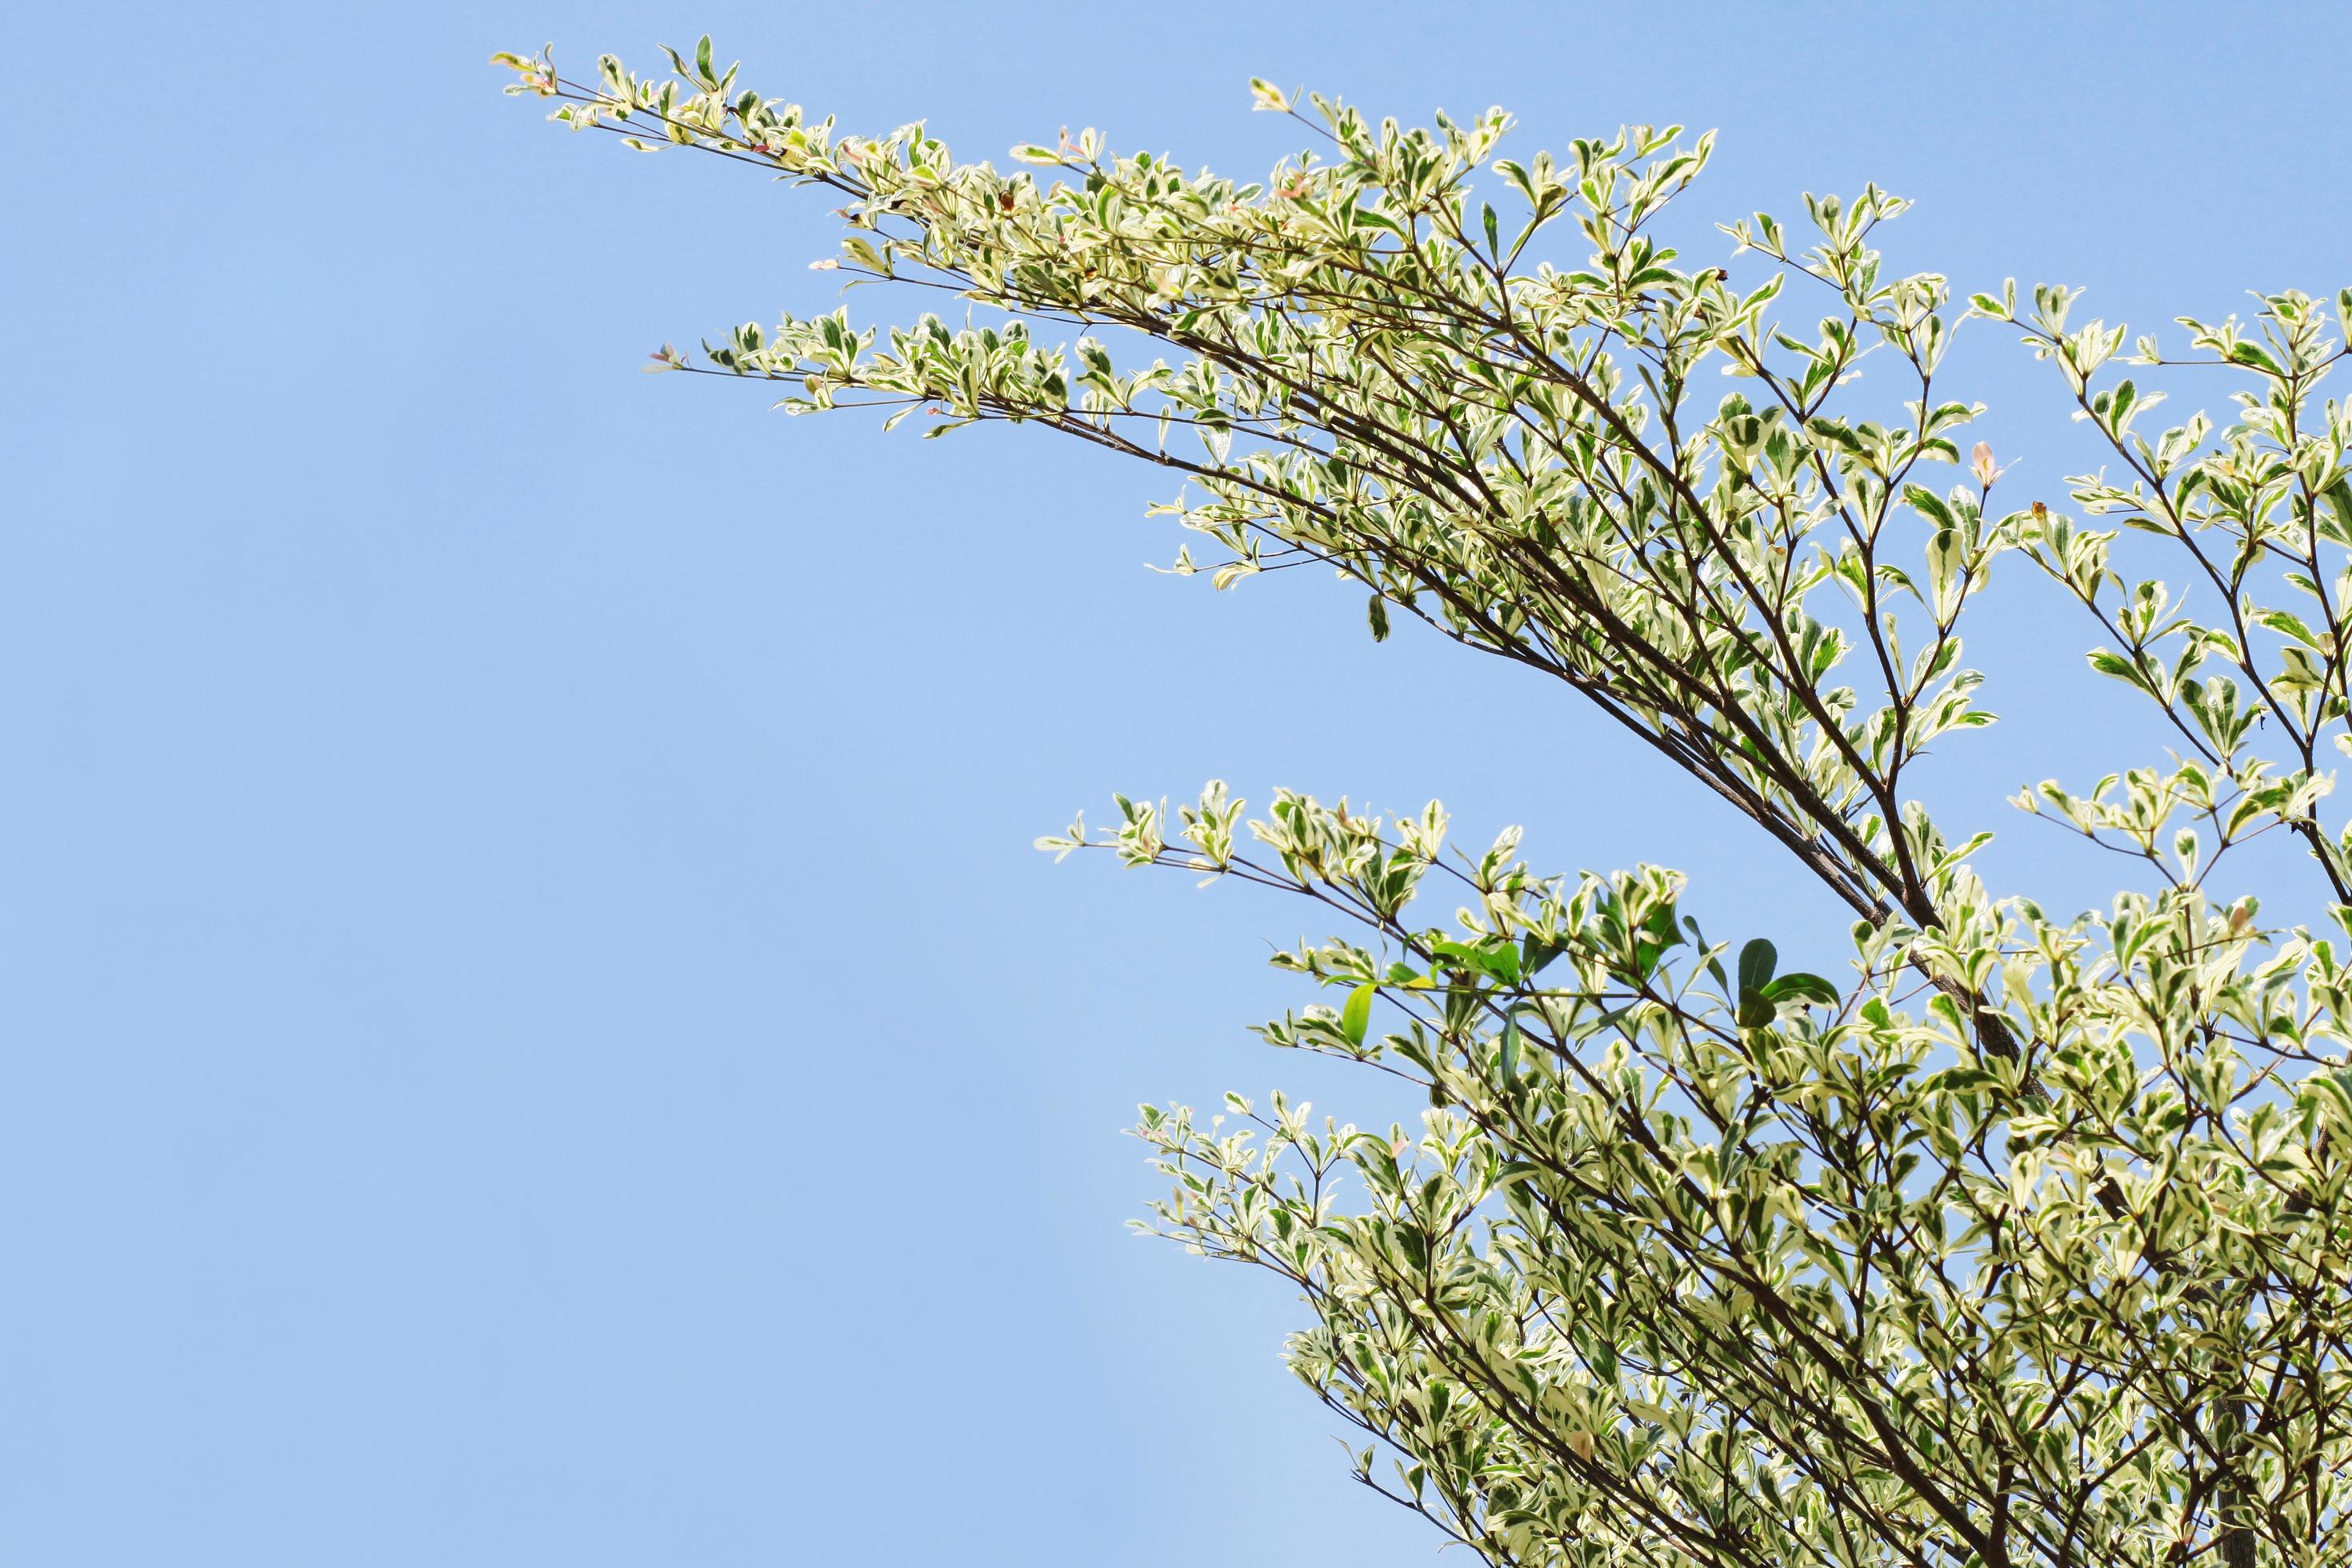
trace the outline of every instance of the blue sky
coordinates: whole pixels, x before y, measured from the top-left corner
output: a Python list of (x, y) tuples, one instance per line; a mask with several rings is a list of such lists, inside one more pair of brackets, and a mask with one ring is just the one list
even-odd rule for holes
[[(825, 204), (718, 165), (567, 137), (499, 92), (488, 53), (551, 40), (571, 62), (712, 33), (753, 84), (877, 130), (919, 115), (975, 156), (1070, 125), (1247, 172), (1288, 150), (1276, 122), (1246, 112), (1248, 76), (1307, 83), (1400, 115), (1510, 105), (1524, 149), (1643, 120), (1721, 127), (1722, 149), (1690, 212), (1727, 218), (1874, 179), (1922, 204), (1888, 238), (1895, 265), (2092, 283), (2091, 309), (2143, 321), (2241, 308), (2244, 289), (2351, 281), (2340, 74), (2352, 30), (2335, 7), (1655, 5), (752, 5), (28, 7), (9, 39), (24, 101), (5, 170), (6, 506), (0, 510), (0, 1560), (28, 1564), (1139, 1564), (1424, 1563), (1436, 1539), (1347, 1483), (1326, 1420), (1276, 1363), (1296, 1310), (1264, 1282), (1121, 1233), (1154, 1184), (1123, 1128), (1136, 1102), (1289, 1084), (1340, 1113), (1388, 1114), (1356, 1081), (1263, 1052), (1243, 1026), (1297, 998), (1261, 962), (1300, 917), (1265, 899), (1035, 856), (1028, 842), (1117, 790), (1186, 793), (1212, 775), (1406, 805), (1442, 794), (1472, 832), (1522, 821), (1544, 866), (1684, 865), (1710, 928), (1829, 944), (1838, 916), (1726, 816), (1548, 687), (1410, 635), (1370, 645), (1357, 595), (1290, 576), (1223, 596), (1142, 571), (1177, 539), (1139, 514), (1162, 482), (1024, 431), (887, 439), (858, 416), (787, 423), (751, 388), (637, 374), (653, 346), (831, 300)], [(2155, 737), (2119, 720), (2074, 657), (2082, 636), (2020, 593), (1979, 656), (2011, 722), (1953, 749), (1936, 799), (2003, 832), (1985, 868), (2091, 897), (1998, 794)], [(2084, 451), (2034, 366), (1981, 326), (1959, 363), (2021, 488), (2048, 489)]]

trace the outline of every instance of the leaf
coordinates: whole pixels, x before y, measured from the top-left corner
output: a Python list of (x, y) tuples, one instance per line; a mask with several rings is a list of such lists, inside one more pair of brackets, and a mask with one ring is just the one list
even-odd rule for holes
[(1352, 1045), (1362, 1046), (1368, 1032), (1371, 1005), (1377, 991), (1377, 983), (1366, 982), (1350, 992), (1341, 1012), (1339, 1024), (1340, 1031)]
[(2231, 345), (2228, 357), (2233, 362), (2273, 376), (2284, 377), (2285, 373), (2272, 355), (2261, 346), (2252, 342), (2242, 342)]
[(1742, 986), (1736, 1012), (1736, 1021), (1741, 1028), (1760, 1028), (1770, 1025), (1778, 1017), (1778, 1009), (1771, 999), (1760, 990), (1752, 986)]
[(1368, 605), (1368, 618), (1373, 640), (1383, 643), (1391, 635), (1391, 624), (1385, 597), (1376, 592), (1370, 599)]
[(1777, 1005), (1786, 999), (1797, 999), (1826, 1005), (1834, 1005), (1840, 998), (1837, 989), (1824, 977), (1802, 972), (1791, 972), (1774, 979), (1760, 988), (1761, 994)]
[(1925, 487), (1915, 483), (1904, 486), (1903, 496), (1906, 503), (1934, 524), (1940, 531), (1958, 528), (1958, 520), (1945, 500)]
[(2315, 1075), (2300, 1088), (2297, 1097), (2313, 1113), (2331, 1121), (2339, 1128), (2352, 1131), (2352, 1075), (2342, 1068)]
[(2338, 528), (2352, 533), (2352, 479), (2340, 479), (2322, 493)]
[(1738, 983), (1742, 992), (1761, 987), (1770, 980), (1777, 962), (1777, 950), (1769, 940), (1759, 938), (1749, 942), (1742, 948), (1738, 963)]
[(1432, 955), (1446, 961), (1455, 970), (1476, 971), (1507, 984), (1516, 984), (1520, 976), (1519, 953), (1507, 942), (1499, 947), (1484, 945), (1475, 946), (1450, 940), (1441, 940), (1431, 944)]
[(2323, 649), (2323, 645), (2299, 617), (2285, 610), (2268, 610), (2256, 616), (2257, 623), (2315, 649)]
[(2153, 694), (2147, 678), (2135, 664), (2120, 656), (2105, 649), (2094, 650), (2087, 658), (2091, 667), (2098, 672), (2126, 682)]
[(1966, 554), (1961, 534), (1956, 527), (1940, 528), (1931, 538), (1927, 552), (1931, 589), (1931, 606), (1939, 623), (1948, 623), (1958, 611), (1967, 583)]
[(1565, 952), (1565, 942), (1542, 942), (1532, 931), (1522, 939), (1520, 953), (1522, 973), (1532, 977)]

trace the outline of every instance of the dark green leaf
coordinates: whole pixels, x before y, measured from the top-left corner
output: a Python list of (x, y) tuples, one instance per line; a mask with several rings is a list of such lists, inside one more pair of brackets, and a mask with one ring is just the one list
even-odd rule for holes
[(1773, 980), (1760, 988), (1761, 994), (1777, 1005), (1787, 997), (1822, 1005), (1834, 1005), (1840, 996), (1834, 986), (1823, 977), (1802, 972), (1790, 972)]

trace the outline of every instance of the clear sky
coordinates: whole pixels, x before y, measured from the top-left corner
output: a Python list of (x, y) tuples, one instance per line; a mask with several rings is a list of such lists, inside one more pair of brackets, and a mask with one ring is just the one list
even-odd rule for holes
[[(511, 1565), (1423, 1563), (1436, 1538), (1346, 1482), (1333, 1426), (1276, 1363), (1297, 1310), (1265, 1281), (1121, 1232), (1155, 1184), (1122, 1129), (1136, 1102), (1292, 1084), (1339, 1112), (1386, 1116), (1357, 1081), (1262, 1051), (1243, 1026), (1299, 997), (1261, 963), (1301, 917), (1265, 898), (1037, 857), (1028, 842), (1116, 790), (1186, 793), (1212, 775), (1406, 805), (1442, 794), (1472, 832), (1525, 821), (1538, 863), (1561, 870), (1655, 859), (1699, 870), (1690, 906), (1725, 935), (1835, 933), (1838, 917), (1725, 816), (1542, 684), (1412, 635), (1370, 645), (1358, 596), (1295, 575), (1225, 595), (1143, 572), (1178, 540), (1139, 515), (1162, 481), (1023, 431), (884, 438), (862, 417), (785, 422), (754, 388), (637, 374), (655, 345), (832, 301), (826, 204), (721, 165), (568, 137), (499, 91), (487, 55), (552, 40), (571, 63), (713, 33), (753, 84), (877, 131), (919, 115), (973, 156), (1075, 127), (1249, 173), (1290, 149), (1278, 122), (1247, 113), (1247, 77), (1306, 83), (1402, 115), (1512, 106), (1527, 149), (1642, 120), (1721, 127), (1721, 154), (1688, 210), (1725, 219), (1874, 179), (1923, 204), (1888, 237), (1893, 260), (1980, 288), (2009, 273), (2094, 284), (2089, 308), (2147, 321), (2240, 308), (2244, 289), (2352, 282), (2342, 77), (2352, 35), (2340, 7), (1745, 5), (498, 4), (26, 5), (7, 31), (18, 102), (0, 186), (7, 374), (0, 445), (0, 1561), (37, 1568)], [(2098, 692), (2087, 675), (2002, 689), (2060, 634), (2021, 596), (1988, 663), (1994, 709), (2043, 713), (1958, 743), (1934, 788), (2002, 832), (1988, 876), (2041, 874), (2047, 847), (1995, 793), (2074, 766)], [(1960, 362), (2021, 487), (2048, 488), (2082, 450), (2035, 367), (1980, 325)]]

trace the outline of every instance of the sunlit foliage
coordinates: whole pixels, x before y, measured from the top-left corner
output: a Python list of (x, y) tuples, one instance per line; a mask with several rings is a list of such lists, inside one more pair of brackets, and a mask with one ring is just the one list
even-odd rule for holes
[[(1120, 799), (1117, 826), (1040, 841), (1312, 898), (1345, 931), (1276, 960), (1327, 997), (1261, 1027), (1268, 1044), (1345, 1058), (1426, 1086), (1423, 1125), (1369, 1130), (1234, 1097), (1219, 1117), (1148, 1107), (1139, 1128), (1173, 1184), (1148, 1224), (1200, 1251), (1282, 1275), (1311, 1313), (1288, 1349), (1297, 1376), (1362, 1436), (1356, 1474), (1496, 1564), (2157, 1566), (2352, 1563), (2347, 981), (2352, 838), (2324, 808), (2351, 707), (2352, 416), (2318, 389), (2342, 354), (2352, 298), (2267, 297), (2251, 324), (2189, 322), (2179, 358), (2105, 324), (2069, 325), (2074, 289), (2009, 288), (1956, 309), (1943, 277), (1888, 275), (1873, 237), (1906, 204), (1880, 190), (1810, 199), (1801, 238), (1765, 214), (1726, 226), (1722, 259), (1686, 264), (1656, 229), (1706, 163), (1711, 139), (1643, 126), (1513, 160), (1501, 110), (1414, 129), (1255, 82), (1255, 100), (1309, 139), (1261, 182), (1237, 182), (1069, 133), (993, 163), (960, 162), (921, 124), (867, 138), (740, 86), (705, 43), (655, 79), (606, 58), (577, 82), (542, 56), (499, 58), (571, 127), (710, 153), (835, 195), (848, 234), (821, 268), (957, 302), (887, 329), (837, 312), (741, 328), (654, 367), (774, 382), (793, 412), (867, 405), (940, 432), (991, 420), (1043, 426), (1181, 476), (1166, 510), (1199, 536), (1216, 585), (1314, 563), (1357, 584), (1375, 638), (1404, 621), (1557, 678), (1727, 802), (1852, 910), (1852, 966), (1838, 978), (1782, 971), (1771, 941), (1710, 942), (1666, 869), (1546, 877), (1520, 860), (1516, 835), (1459, 853), (1440, 807), (1389, 818), (1284, 793), (1255, 821), (1219, 784), (1179, 808)], [(2179, 745), (2082, 788), (2045, 783), (2018, 804), (2126, 858), (2126, 885), (2106, 910), (2058, 921), (1971, 869), (1991, 815), (1946, 829), (1916, 799), (1932, 745), (1989, 722), (1960, 631), (1994, 570), (2047, 573), (2084, 611), (2092, 664), (2162, 712)], [(1942, 365), (1964, 314), (2000, 321), (2058, 369), (2116, 467), (2071, 482), (2072, 507), (1993, 505), (2000, 471)], [(2188, 363), (2241, 379), (2231, 413), (2157, 428), (2158, 381)], [(2275, 829), (2306, 848), (2310, 885), (2256, 889), (2239, 846)], [(2125, 574), (2107, 521), (2150, 534), (2180, 583)], [(2322, 930), (2264, 923), (2255, 892), (2326, 917)]]

